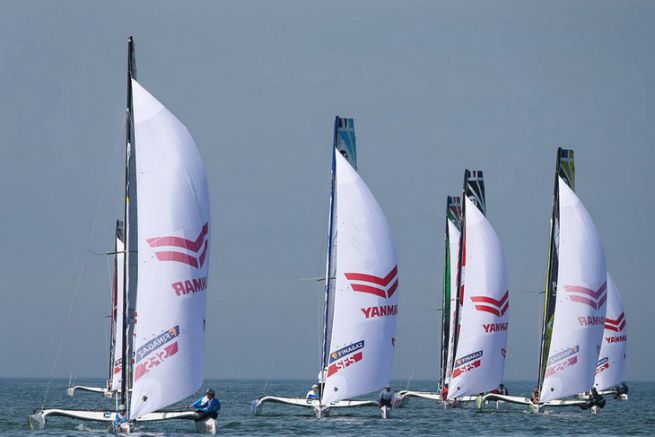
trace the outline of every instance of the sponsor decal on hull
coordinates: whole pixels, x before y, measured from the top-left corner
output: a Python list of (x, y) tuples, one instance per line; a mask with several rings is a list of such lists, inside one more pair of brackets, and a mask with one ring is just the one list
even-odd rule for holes
[(470, 299), (474, 303), (474, 307), (477, 311), (486, 312), (494, 315), (499, 318), (503, 316), (507, 311), (509, 307), (509, 292), (507, 291), (499, 300), (486, 296), (482, 295), (478, 296), (471, 296)]
[(581, 326), (592, 326), (605, 325), (605, 317), (603, 316), (582, 316), (577, 318), (580, 325)]
[(366, 319), (378, 317), (391, 316), (397, 316), (397, 305), (383, 305), (381, 306), (374, 306), (365, 308), (361, 308), (362, 313), (365, 315)]
[(335, 374), (341, 370), (355, 364), (363, 359), (363, 352), (360, 351), (355, 353), (351, 356), (341, 359), (328, 366), (328, 370), (327, 375), (329, 377)]
[(179, 334), (179, 325), (171, 328), (155, 337), (139, 348), (136, 353), (136, 362), (138, 363), (150, 354), (154, 352), (166, 344), (170, 342), (176, 338)]
[(398, 286), (397, 269), (395, 265), (385, 277), (380, 277), (373, 275), (361, 273), (345, 273), (345, 277), (350, 281), (352, 290), (356, 292), (372, 294), (382, 298), (390, 298), (395, 292)]
[(195, 293), (201, 292), (207, 290), (207, 276), (199, 278), (195, 278), (183, 281), (176, 282), (171, 284), (172, 288), (174, 292), (177, 296), (182, 296)]
[(565, 369), (576, 364), (577, 364), (577, 354), (579, 351), (579, 345), (568, 348), (554, 355), (548, 360), (547, 365), (550, 366), (546, 369), (545, 376), (548, 377), (560, 372)]
[(483, 354), (483, 350), (481, 350), (460, 358), (455, 361), (455, 367), (452, 372), (452, 378), (456, 378), (464, 373), (469, 372), (481, 366), (481, 358)]
[(330, 363), (342, 358), (364, 348), (365, 343), (364, 340), (361, 340), (339, 349), (335, 351), (330, 354)]
[(165, 250), (159, 250), (154, 253), (159, 261), (172, 261), (186, 264), (197, 269), (202, 267), (205, 263), (208, 247), (208, 223), (204, 223), (198, 235), (195, 240), (188, 240), (182, 237), (174, 236), (165, 236), (146, 239), (150, 247), (158, 249), (163, 248)]
[(607, 284), (605, 281), (596, 291), (582, 286), (574, 285), (567, 285), (563, 288), (569, 293), (569, 299), (574, 302), (585, 304), (595, 309), (600, 309), (607, 300)]
[(607, 357), (605, 357), (598, 361), (595, 373), (596, 375), (600, 373), (609, 368), (609, 362)]

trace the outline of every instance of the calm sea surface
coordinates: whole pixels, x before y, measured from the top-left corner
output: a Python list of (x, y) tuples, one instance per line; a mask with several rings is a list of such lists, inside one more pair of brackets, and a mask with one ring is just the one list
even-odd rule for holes
[[(311, 410), (267, 403), (260, 416), (251, 416), (250, 402), (261, 395), (266, 384), (262, 380), (209, 380), (205, 386), (215, 388), (222, 404), (218, 425), (218, 434), (247, 435), (364, 435), (434, 435), (441, 434), (464, 435), (565, 435), (634, 435), (655, 434), (655, 383), (630, 383), (630, 401), (622, 402), (608, 398), (607, 406), (596, 416), (576, 408), (552, 409), (540, 414), (531, 414), (519, 406), (504, 406), (498, 412), (490, 404), (486, 411), (478, 412), (474, 408), (444, 409), (430, 401), (413, 398), (405, 408), (393, 410), (391, 418), (385, 421), (379, 419), (376, 408), (359, 408), (346, 411), (333, 411), (328, 418), (316, 420)], [(0, 379), (0, 435), (22, 435), (28, 431), (27, 416), (43, 401), (47, 379)], [(112, 401), (92, 393), (79, 393), (73, 398), (66, 396), (67, 380), (53, 380), (45, 407), (82, 408), (113, 408)], [(47, 430), (31, 433), (35, 435), (109, 435), (106, 425), (90, 422), (79, 422), (63, 418), (50, 418)], [(141, 435), (180, 435), (193, 433), (193, 425), (185, 420), (150, 424), (140, 428)], [(313, 381), (272, 381), (266, 385), (266, 394), (288, 396), (303, 396)], [(533, 384), (529, 382), (507, 383), (511, 394), (528, 394)], [(429, 381), (413, 382), (411, 388), (419, 390), (433, 390), (435, 385)], [(77, 384), (100, 385), (102, 380), (76, 380)]]

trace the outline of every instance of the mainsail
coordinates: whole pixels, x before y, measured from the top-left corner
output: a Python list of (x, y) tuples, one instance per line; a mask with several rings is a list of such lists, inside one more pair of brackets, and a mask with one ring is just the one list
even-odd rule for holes
[(607, 275), (607, 307), (603, 340), (597, 364), (594, 385), (599, 390), (603, 390), (611, 388), (618, 385), (624, 381), (624, 372), (626, 357), (627, 331), (624, 309), (620, 294), (617, 287), (609, 273)]
[(137, 418), (178, 401), (194, 393), (203, 382), (203, 369), (206, 293), (209, 258), (209, 202), (207, 180), (200, 155), (187, 129), (159, 102), (136, 81), (132, 79), (134, 128), (138, 209), (138, 281), (136, 299), (132, 373), (132, 394), (130, 408), (130, 418)]
[(454, 360), (449, 387), (448, 399), (455, 399), (459, 397), (492, 390), (502, 383), (506, 350), (509, 309), (509, 296), (503, 250), (497, 234), (485, 216), (485, 201), (482, 171), (467, 171), (465, 173), (460, 265), (458, 307), (458, 326), (456, 339)]
[(598, 233), (588, 213), (574, 192), (574, 176), (573, 151), (558, 148), (553, 211), (551, 223), (551, 237), (548, 276), (542, 333), (542, 343), (539, 374), (540, 401), (544, 402), (580, 393), (590, 389), (594, 382), (594, 374), (603, 335), (607, 294), (607, 274), (603, 250)]
[(454, 343), (454, 334), (456, 326), (455, 312), (457, 301), (457, 287), (458, 267), (461, 220), (461, 198), (457, 196), (448, 196), (446, 210), (445, 247), (443, 281), (441, 332), (440, 375), (439, 382), (440, 388), (449, 383), (452, 370)]
[(114, 268), (114, 274), (112, 288), (111, 331), (109, 362), (108, 391), (120, 391), (121, 387), (122, 365), (122, 357), (121, 355), (122, 347), (123, 307), (123, 295), (122, 290), (123, 286), (124, 258), (124, 227), (122, 221), (117, 220), (116, 225)]
[(387, 221), (377, 202), (350, 162), (338, 147), (334, 147), (333, 188), (330, 238), (333, 239), (330, 264), (334, 273), (331, 302), (333, 306), (329, 343), (329, 353), (325, 358), (325, 384), (320, 404), (325, 405), (380, 389), (386, 385), (390, 379), (395, 343), (396, 316), (398, 305), (398, 278), (395, 248)]

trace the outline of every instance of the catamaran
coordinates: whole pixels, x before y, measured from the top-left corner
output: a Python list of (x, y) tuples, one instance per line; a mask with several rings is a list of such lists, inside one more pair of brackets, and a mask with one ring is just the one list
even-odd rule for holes
[[(121, 431), (129, 431), (134, 423), (176, 419), (196, 419), (193, 411), (161, 410), (197, 392), (202, 383), (203, 376), (206, 294), (209, 258), (210, 213), (207, 180), (200, 155), (192, 138), (185, 126), (178, 120), (136, 80), (133, 39), (129, 37), (128, 48), (124, 233), (124, 247), (117, 246), (117, 259), (123, 262), (121, 291), (122, 299), (118, 300), (116, 327), (118, 331), (112, 354), (112, 369), (120, 357), (119, 377), (112, 377), (112, 390), (119, 390), (119, 401), (127, 411), (127, 421), (120, 424)], [(101, 422), (113, 422), (115, 415), (113, 411), (47, 408), (43, 406), (29, 417), (30, 428), (45, 428), (47, 417), (58, 416)], [(201, 430), (214, 433), (216, 426), (214, 419), (196, 422)]]
[(574, 155), (572, 150), (558, 148), (557, 154), (552, 215), (551, 220), (548, 267), (541, 335), (541, 343), (537, 387), (530, 398), (492, 394), (486, 395), (482, 399), (498, 399), (510, 402), (529, 405), (532, 412), (537, 412), (544, 407), (567, 406), (577, 405), (583, 407), (590, 406), (588, 401), (579, 399), (564, 399), (592, 389), (604, 329), (607, 294), (607, 271), (603, 249), (597, 229), (587, 211), (575, 193)]
[[(312, 408), (319, 419), (335, 408), (367, 406), (378, 406), (377, 402), (351, 398), (384, 388), (389, 383), (395, 344), (396, 318), (398, 307), (398, 271), (394, 244), (389, 226), (379, 205), (357, 171), (355, 132), (353, 119), (336, 116), (332, 154), (332, 176), (329, 215), (325, 297), (319, 380), (319, 394), (317, 399), (265, 396), (252, 402), (252, 414), (258, 414), (265, 402), (274, 402)], [(388, 412), (386, 407), (379, 411), (384, 418)]]
[(628, 400), (627, 387), (624, 383), (624, 373), (626, 357), (627, 333), (626, 320), (622, 300), (618, 289), (609, 272), (607, 278), (607, 310), (606, 314), (603, 339), (596, 368), (594, 386), (601, 395), (614, 395), (615, 399)]
[(442, 333), (440, 363), (439, 393), (405, 391), (398, 394), (401, 399), (411, 396), (436, 400), (451, 405), (459, 402), (474, 401), (477, 394), (496, 389), (502, 382), (507, 343), (507, 334), (509, 314), (509, 295), (503, 250), (499, 238), (485, 215), (486, 210), (485, 191), (482, 171), (466, 170), (464, 180), (464, 201), (462, 205), (457, 197), (448, 197), (444, 273), (444, 289), (442, 303)]
[(102, 394), (106, 397), (111, 398), (120, 392), (122, 371), (121, 372), (122, 360), (120, 352), (122, 349), (122, 337), (121, 333), (122, 321), (122, 301), (123, 295), (118, 290), (122, 289), (123, 279), (123, 275), (124, 231), (124, 222), (117, 219), (116, 224), (115, 247), (113, 252), (107, 254), (112, 255), (114, 260), (111, 293), (110, 322), (110, 328), (108, 374), (104, 387), (89, 386), (77, 385), (73, 386), (69, 383), (67, 390), (68, 396), (74, 396), (76, 391), (82, 391)]

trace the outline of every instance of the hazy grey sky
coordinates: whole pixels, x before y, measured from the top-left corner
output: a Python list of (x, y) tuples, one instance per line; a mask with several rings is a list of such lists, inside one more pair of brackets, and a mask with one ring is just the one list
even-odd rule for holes
[[(504, 244), (512, 296), (506, 379), (536, 378), (540, 315), (545, 274), (556, 145), (565, 145), (576, 150), (576, 189), (602, 235), (609, 268), (623, 295), (628, 321), (628, 379), (652, 379), (652, 368), (653, 256), (655, 105), (655, 3), (630, 1), (481, 1), (477, 2), (395, 1), (297, 1), (168, 2), (4, 1), (0, 18), (0, 89), (2, 232), (0, 307), (0, 376), (46, 376), (50, 369), (80, 266), (87, 259), (55, 375), (102, 376), (106, 375), (109, 278), (107, 258), (89, 255), (87, 249), (100, 252), (113, 248), (114, 221), (121, 213), (126, 44), (128, 35), (135, 35), (139, 81), (188, 126), (205, 160), (211, 193), (213, 232), (208, 298), (207, 377), (315, 377), (318, 369), (321, 286), (297, 279), (323, 275), (324, 267), (333, 118), (336, 114), (356, 117), (359, 170), (387, 215), (398, 249), (401, 291), (394, 378), (432, 378), (438, 373), (438, 312), (441, 287), (445, 195), (460, 192), (465, 167), (485, 170), (488, 215)], [(89, 239), (99, 205), (98, 223)]]

